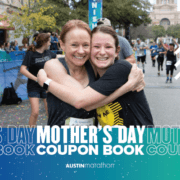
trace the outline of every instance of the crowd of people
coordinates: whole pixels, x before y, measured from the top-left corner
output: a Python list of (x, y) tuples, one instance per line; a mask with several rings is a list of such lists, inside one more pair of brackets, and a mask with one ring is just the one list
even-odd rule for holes
[[(23, 41), (23, 46), (19, 46), (17, 40), (13, 40), (15, 41), (8, 42), (8, 41), (4, 43), (0, 43), (0, 51), (5, 51), (9, 54), (10, 52), (17, 51), (27, 51), (28, 47), (29, 48), (27, 40), (25, 43)], [(51, 43), (50, 47), (47, 48), (50, 50), (54, 50), (56, 51), (61, 50), (59, 40), (60, 36), (58, 36), (58, 34), (54, 32), (50, 33), (49, 31), (48, 33), (51, 39)], [(36, 37), (37, 37), (39, 33), (35, 33), (33, 36), (32, 44), (36, 45)], [(59, 54), (62, 54), (58, 52), (56, 52)]]
[(179, 48), (178, 42), (177, 44), (176, 39), (173, 39), (173, 42), (169, 44), (163, 43), (163, 41), (160, 37), (158, 45), (155, 41), (151, 42), (151, 43), (150, 47), (143, 42), (138, 38), (137, 37), (137, 42), (132, 44), (131, 44), (134, 51), (134, 54), (136, 54), (138, 68), (141, 61), (142, 65), (143, 71), (144, 74), (145, 72), (145, 63), (147, 63), (146, 60), (146, 50), (149, 49), (151, 53), (150, 54), (152, 62), (152, 67), (156, 67), (155, 66), (157, 60), (157, 67), (158, 71), (157, 73), (159, 77), (160, 75), (160, 71), (163, 71), (163, 66), (165, 58), (166, 58), (166, 72), (167, 78), (165, 82), (168, 83), (168, 82), (172, 83), (172, 80), (174, 69), (176, 69), (175, 64), (177, 60), (177, 56), (173, 53)]
[(5, 52), (9, 53), (13, 51), (19, 51), (19, 48), (17, 40), (14, 41), (10, 42), (12, 43), (8, 42), (3, 43), (5, 44), (0, 43), (0, 50), (3, 51), (7, 51)]

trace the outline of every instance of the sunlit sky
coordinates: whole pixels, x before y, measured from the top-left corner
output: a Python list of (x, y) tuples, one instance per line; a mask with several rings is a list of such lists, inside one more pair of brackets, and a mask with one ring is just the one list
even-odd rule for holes
[[(177, 0), (178, 11), (180, 11), (180, 0)], [(157, 0), (149, 0), (151, 2), (149, 3), (155, 4), (153, 3)]]

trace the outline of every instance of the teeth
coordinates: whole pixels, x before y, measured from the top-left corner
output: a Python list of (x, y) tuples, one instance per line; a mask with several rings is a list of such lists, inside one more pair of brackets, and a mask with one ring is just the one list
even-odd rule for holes
[(103, 60), (101, 61), (106, 60), (109, 58), (105, 57), (107, 58), (96, 58), (99, 60)]
[(81, 57), (73, 56), (78, 59), (83, 59), (83, 57)]

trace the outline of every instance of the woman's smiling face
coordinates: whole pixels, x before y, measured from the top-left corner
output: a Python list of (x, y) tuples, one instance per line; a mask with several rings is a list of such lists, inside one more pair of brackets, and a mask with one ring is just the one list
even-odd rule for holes
[(91, 38), (87, 31), (83, 29), (79, 28), (74, 28), (67, 33), (65, 37), (65, 41), (64, 44), (61, 40), (61, 47), (65, 53), (65, 59), (70, 63), (76, 66), (83, 66), (88, 59), (89, 59), (90, 55), (90, 46)]
[(104, 33), (100, 32), (95, 32), (92, 37), (91, 52), (91, 59), (93, 63), (96, 67), (96, 68), (101, 69), (106, 69), (113, 64), (115, 59), (118, 55), (118, 52), (115, 46), (115, 39), (109, 34)]

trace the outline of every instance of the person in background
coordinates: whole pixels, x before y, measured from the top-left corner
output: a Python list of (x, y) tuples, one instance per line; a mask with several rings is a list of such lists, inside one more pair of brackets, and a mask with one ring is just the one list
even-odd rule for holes
[(1, 42), (0, 44), (0, 51), (5, 51), (3, 48), (3, 44)]
[(154, 53), (157, 53), (158, 57), (157, 56), (158, 68), (158, 76), (160, 76), (160, 67), (162, 72), (163, 70), (163, 66), (164, 58), (164, 54), (166, 54), (166, 52), (161, 43), (159, 43), (158, 46), (158, 48), (154, 50)]
[[(131, 63), (136, 63), (136, 62), (131, 46), (129, 42), (124, 37), (117, 35), (118, 37), (120, 49), (119, 56), (120, 60), (124, 60), (124, 59), (130, 62)], [(105, 18), (102, 18), (97, 20), (97, 24), (98, 26), (104, 24), (102, 25), (111, 26), (111, 21), (109, 19)]]
[(23, 51), (27, 51), (28, 47), (27, 43), (26, 45), (25, 43), (24, 46), (22, 49)]
[(153, 42), (149, 49), (150, 49), (151, 53), (152, 65), (152, 67), (155, 67), (155, 59), (156, 61), (155, 57), (157, 55), (153, 52), (155, 52), (154, 49), (155, 51), (158, 47), (156, 43), (155, 42), (154, 40)]
[(15, 40), (14, 43), (15, 51), (19, 51), (19, 48), (17, 40)]
[(164, 43), (164, 46), (168, 49), (169, 49), (169, 45), (166, 43)]
[(145, 59), (145, 64), (147, 64), (146, 59), (146, 49), (144, 49)]
[(33, 36), (32, 44), (35, 46), (37, 45), (36, 40), (37, 37), (39, 33), (35, 33)]
[(46, 33), (39, 33), (37, 37), (36, 38), (36, 47), (33, 43), (28, 49), (27, 52), (20, 69), (20, 72), (28, 78), (27, 89), (29, 99), (31, 106), (31, 114), (29, 120), (29, 125), (32, 126), (36, 125), (37, 120), (39, 112), (39, 98), (42, 98), (45, 106), (46, 113), (48, 114), (47, 111), (47, 107), (46, 96), (47, 98), (46, 91), (41, 87), (40, 87), (37, 81), (37, 74), (39, 70), (40, 69), (44, 68), (44, 65), (46, 61), (48, 61), (53, 58), (56, 58), (56, 54), (53, 53), (49, 50), (47, 50), (50, 45), (50, 36)]
[(143, 69), (143, 73), (145, 73), (145, 64), (144, 66), (145, 61), (145, 57), (146, 55), (144, 53), (144, 49), (148, 49), (148, 46), (143, 42), (141, 42), (140, 38), (137, 38), (137, 43), (135, 44), (135, 48), (134, 48), (136, 52), (137, 50), (137, 63), (139, 68), (139, 65), (140, 61), (141, 61)]
[(54, 40), (54, 50), (59, 50), (59, 44), (58, 46), (59, 40), (58, 39), (58, 35), (59, 34), (55, 33)]
[(55, 36), (55, 32), (52, 32), (51, 39), (51, 48), (49, 49), (53, 50), (56, 50), (56, 45)]
[[(176, 39), (173, 39), (173, 42), (175, 43), (170, 43), (169, 45), (169, 49), (164, 45), (162, 39), (160, 39), (160, 41), (162, 45), (167, 52), (166, 57), (167, 55), (166, 66), (166, 73), (167, 77), (166, 82), (167, 84), (169, 80), (169, 72), (171, 71), (170, 79), (170, 83), (172, 83), (172, 79), (175, 66), (174, 65), (176, 62), (176, 55), (174, 55), (174, 53), (179, 47), (178, 42), (177, 44)], [(176, 43), (177, 47), (176, 50), (174, 47)]]
[(14, 47), (15, 43), (12, 41), (10, 44), (10, 49), (11, 51), (15, 51), (15, 45)]
[(137, 60), (136, 53), (135, 49), (134, 51), (134, 46), (135, 46), (134, 42), (131, 42), (131, 48), (132, 48), (135, 59)]
[(6, 41), (4, 50), (9, 54), (11, 51), (10, 47), (10, 43), (8, 41), (7, 43)]

